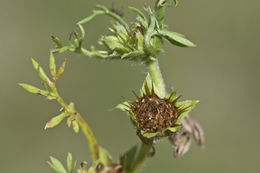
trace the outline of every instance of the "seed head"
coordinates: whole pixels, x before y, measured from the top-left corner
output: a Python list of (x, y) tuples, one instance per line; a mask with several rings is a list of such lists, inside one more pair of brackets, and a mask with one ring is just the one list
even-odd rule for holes
[(137, 101), (130, 103), (131, 109), (141, 130), (148, 133), (162, 132), (167, 128), (177, 126), (176, 122), (181, 113), (186, 109), (179, 109), (179, 108), (175, 106), (175, 104), (179, 98), (180, 97), (178, 97), (171, 101), (171, 97), (167, 99), (166, 98), (162, 99), (154, 92), (154, 88), (152, 86), (151, 92), (149, 89), (146, 82), (145, 87), (145, 93), (142, 97), (138, 97), (136, 93), (134, 92), (133, 92), (136, 97), (137, 97)]

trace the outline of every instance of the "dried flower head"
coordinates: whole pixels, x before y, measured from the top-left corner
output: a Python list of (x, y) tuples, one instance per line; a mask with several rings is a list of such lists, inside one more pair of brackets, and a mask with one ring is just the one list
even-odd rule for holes
[(192, 110), (198, 101), (196, 100), (189, 100), (181, 102), (178, 101), (179, 97), (178, 98), (175, 91), (171, 93), (167, 96), (163, 97), (159, 94), (158, 90), (152, 81), (150, 75), (148, 74), (142, 88), (141, 92), (141, 96), (139, 96), (134, 92), (133, 92), (137, 99), (136, 101), (131, 102), (127, 101), (117, 106), (120, 109), (129, 112), (130, 117), (133, 123), (137, 129), (137, 133), (141, 140), (146, 143), (153, 144), (157, 138), (162, 137), (166, 137), (173, 134), (175, 132), (181, 127), (181, 121), (186, 114)]

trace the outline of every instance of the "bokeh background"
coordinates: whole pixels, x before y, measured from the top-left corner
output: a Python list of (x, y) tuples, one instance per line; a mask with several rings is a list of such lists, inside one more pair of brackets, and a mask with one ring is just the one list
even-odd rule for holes
[[(259, 37), (260, 33), (259, 12), (260, 1), (254, 0), (246, 1), (242, 0), (216, 1), (195, 0), (197, 1), (182, 0), (178, 8), (170, 8), (167, 12), (166, 22), (171, 29), (184, 34), (199, 46), (195, 48), (179, 48), (166, 44), (164, 53), (160, 54), (160, 64), (168, 89), (173, 87), (182, 95), (182, 99), (200, 99), (200, 103), (192, 112), (191, 116), (199, 122), (205, 130), (206, 140), (206, 147), (202, 150), (193, 143), (189, 152), (182, 158), (174, 159), (172, 155), (172, 149), (167, 140), (159, 142), (156, 146), (157, 153), (153, 159), (147, 159), (141, 172), (148, 173), (166, 172), (191, 173), (209, 172), (214, 173), (225, 172), (230, 173), (259, 172), (260, 138), (259, 131), (260, 115), (260, 80)], [(32, 56), (47, 69), (49, 50), (55, 46), (50, 39), (50, 35), (58, 35), (64, 42), (68, 42), (68, 35), (75, 27), (75, 23), (84, 17), (89, 15), (97, 3), (122, 10), (126, 16), (126, 20), (130, 21), (134, 19), (134, 15), (127, 9), (127, 5), (142, 7), (144, 3), (153, 4), (153, 0), (76, 0), (72, 1), (64, 0), (0, 0), (0, 108), (1, 112), (0, 129), (0, 172), (7, 173), (44, 173), (52, 171), (46, 163), (50, 155), (57, 157), (64, 162), (69, 150), (78, 161), (86, 160), (90, 163), (90, 156), (87, 143), (82, 133), (75, 135), (64, 123), (56, 128), (45, 131), (43, 129), (47, 120), (58, 113), (59, 105), (42, 97), (28, 93), (18, 86), (19, 81), (40, 86), (40, 82), (31, 64)], [(142, 65), (119, 61), (105, 62), (74, 54), (64, 54), (56, 57), (61, 60), (68, 57), (68, 65), (64, 74), (57, 84), (61, 94), (67, 102), (72, 101), (76, 103), (76, 107), (92, 127), (101, 145), (105, 146), (115, 158), (139, 141), (131, 124), (126, 114), (120, 111), (108, 111), (114, 106), (122, 101), (121, 95), (132, 99), (131, 90), (138, 91), (142, 84), (146, 70)], [(87, 37), (86, 46), (95, 45), (100, 34), (108, 33), (106, 26), (110, 24), (109, 17), (98, 17), (97, 20), (86, 25)]]

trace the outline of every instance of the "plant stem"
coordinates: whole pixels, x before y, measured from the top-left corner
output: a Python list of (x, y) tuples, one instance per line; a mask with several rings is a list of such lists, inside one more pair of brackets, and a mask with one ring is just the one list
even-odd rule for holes
[(64, 108), (66, 112), (70, 113), (70, 115), (75, 115), (76, 120), (80, 126), (82, 131), (84, 134), (88, 142), (90, 150), (92, 155), (92, 159), (94, 162), (98, 160), (99, 158), (99, 146), (95, 137), (91, 129), (84, 119), (81, 116), (75, 109), (74, 106), (70, 107), (60, 96), (58, 92), (56, 87), (55, 86), (51, 86), (51, 88), (53, 92), (56, 96), (56, 99), (59, 104)]
[(128, 172), (131, 173), (137, 173), (139, 168), (145, 159), (151, 148), (152, 147), (144, 143), (142, 143), (140, 150), (134, 164), (133, 165), (130, 171)]
[(166, 96), (167, 94), (165, 86), (164, 80), (162, 76), (158, 62), (157, 58), (156, 60), (151, 62), (147, 63), (147, 67), (150, 75), (152, 79), (159, 91), (159, 93), (162, 98)]
[[(157, 58), (156, 61), (153, 61), (146, 64), (147, 67), (150, 75), (152, 79), (159, 91), (159, 93), (161, 97), (165, 97), (167, 94), (164, 82), (160, 69)], [(148, 154), (151, 148), (152, 147), (143, 143), (134, 164), (133, 165), (132, 169), (128, 172), (132, 173), (136, 173), (140, 167), (140, 166), (143, 162)]]

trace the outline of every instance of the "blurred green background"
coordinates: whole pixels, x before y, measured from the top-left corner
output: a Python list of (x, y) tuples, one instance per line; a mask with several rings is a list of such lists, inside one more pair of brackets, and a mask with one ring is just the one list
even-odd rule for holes
[[(189, 152), (182, 158), (174, 159), (172, 155), (172, 149), (167, 140), (159, 142), (156, 146), (157, 153), (153, 159), (147, 159), (141, 172), (148, 173), (166, 172), (191, 173), (212, 172), (242, 173), (246, 172), (255, 173), (260, 171), (259, 156), (260, 137), (259, 133), (260, 111), (260, 80), (259, 37), (260, 33), (259, 12), (260, 1), (252, 0), (207, 1), (203, 0), (181, 0), (179, 8), (168, 8), (166, 22), (172, 30), (184, 34), (199, 46), (195, 48), (181, 48), (165, 45), (165, 52), (160, 54), (160, 64), (168, 89), (173, 87), (182, 95), (182, 99), (200, 99), (200, 103), (192, 112), (191, 116), (201, 124), (205, 131), (206, 139), (206, 147), (202, 150), (193, 143)], [(52, 172), (46, 162), (51, 154), (63, 161), (69, 150), (78, 161), (86, 160), (90, 162), (90, 155), (85, 139), (82, 134), (75, 135), (64, 123), (56, 128), (44, 131), (45, 124), (50, 118), (58, 113), (59, 105), (55, 102), (48, 101), (42, 97), (27, 93), (16, 84), (23, 82), (40, 86), (40, 82), (31, 64), (32, 56), (47, 69), (49, 50), (54, 47), (49, 36), (54, 35), (61, 37), (64, 42), (68, 42), (68, 36), (75, 26), (76, 22), (90, 14), (96, 3), (123, 10), (128, 21), (133, 20), (135, 16), (127, 9), (127, 5), (142, 7), (144, 3), (153, 4), (154, 1), (132, 0), (76, 0), (72, 1), (64, 0), (0, 0), (0, 19), (1, 23), (0, 32), (0, 107), (1, 111), (0, 130), (0, 172), (7, 173), (41, 173)], [(132, 100), (131, 90), (138, 91), (142, 84), (146, 71), (142, 65), (119, 61), (107, 62), (92, 59), (76, 54), (65, 54), (57, 56), (59, 59), (68, 58), (68, 65), (64, 74), (57, 84), (61, 94), (67, 102), (74, 101), (79, 111), (92, 127), (101, 145), (105, 146), (112, 154), (115, 159), (133, 145), (139, 142), (134, 129), (125, 113), (118, 111), (108, 111), (114, 106), (122, 101), (121, 95)], [(97, 20), (86, 25), (87, 39), (86, 47), (95, 44), (101, 33), (108, 33), (106, 26), (110, 24), (108, 17), (98, 17)]]

